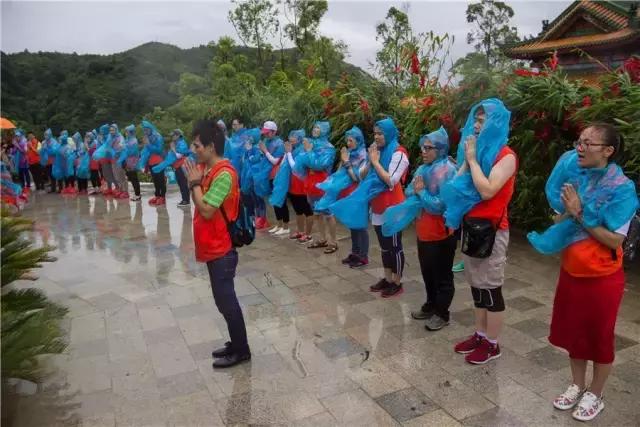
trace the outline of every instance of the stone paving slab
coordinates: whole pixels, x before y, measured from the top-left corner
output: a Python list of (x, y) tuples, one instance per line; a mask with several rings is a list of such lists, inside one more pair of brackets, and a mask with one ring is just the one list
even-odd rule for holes
[[(372, 232), (371, 265), (356, 271), (340, 264), (350, 245), (348, 239), (340, 240), (341, 249), (332, 256), (310, 251), (296, 243), (259, 233), (254, 245), (241, 249), (235, 287), (245, 315), (253, 357), (251, 362), (225, 371), (212, 370), (210, 353), (227, 341), (226, 325), (214, 305), (206, 267), (194, 262), (191, 229), (192, 213), (177, 208), (178, 195), (172, 190), (166, 207), (88, 197), (72, 199), (36, 195), (24, 214), (37, 220), (36, 242), (55, 245), (58, 262), (43, 265), (37, 282), (17, 282), (14, 287), (36, 286), (71, 310), (64, 324), (70, 344), (65, 354), (44, 360), (52, 372), (41, 391), (20, 397), (7, 404), (18, 409), (14, 426), (72, 425), (103, 426), (235, 425), (258, 424), (306, 426), (463, 426), (578, 425), (567, 413), (554, 410), (550, 402), (571, 380), (565, 352), (549, 345), (547, 338), (559, 259), (536, 254), (513, 232), (504, 288), (507, 305), (501, 358), (485, 366), (471, 366), (451, 350), (455, 342), (471, 333), (474, 321), (470, 293), (463, 276), (458, 273), (450, 326), (434, 334), (425, 330), (422, 322), (412, 320), (409, 313), (420, 306), (425, 296), (415, 252), (415, 236), (412, 229), (403, 234), (407, 257), (404, 295), (385, 301), (367, 290), (383, 272), (375, 237)], [(592, 425), (603, 426), (640, 425), (640, 278), (635, 267), (629, 273), (616, 331), (617, 360), (606, 394), (607, 409)]]

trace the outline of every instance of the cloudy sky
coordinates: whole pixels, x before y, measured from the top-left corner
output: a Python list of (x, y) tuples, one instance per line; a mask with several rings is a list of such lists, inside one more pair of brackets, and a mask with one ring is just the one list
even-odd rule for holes
[[(227, 20), (227, 14), (232, 5), (228, 1), (170, 2), (151, 1), (137, 2), (113, 1), (108, 2), (87, 0), (70, 2), (50, 1), (11, 1), (1, 0), (1, 50), (8, 53), (25, 50), (109, 54), (126, 50), (149, 41), (166, 42), (185, 48), (205, 44), (224, 35), (230, 35), (237, 39), (233, 28)], [(390, 6), (402, 7), (403, 2), (377, 1), (330, 1), (328, 11), (321, 22), (320, 31), (325, 35), (343, 40), (349, 47), (349, 62), (367, 69), (380, 45), (375, 39), (375, 25), (383, 20)], [(440, 34), (447, 32), (456, 37), (451, 56), (454, 61), (472, 49), (466, 43), (467, 24), (465, 14), (467, 1), (414, 1), (409, 3), (409, 15), (412, 26), (418, 32), (431, 30)], [(538, 34), (543, 19), (552, 19), (571, 3), (570, 1), (509, 1), (515, 12), (513, 24), (517, 26), (521, 35)]]

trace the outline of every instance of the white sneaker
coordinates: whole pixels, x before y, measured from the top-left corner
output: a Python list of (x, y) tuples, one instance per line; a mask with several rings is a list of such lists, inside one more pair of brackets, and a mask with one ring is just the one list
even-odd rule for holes
[(554, 399), (553, 404), (554, 407), (560, 410), (567, 410), (573, 408), (577, 404), (584, 392), (584, 390), (581, 390), (577, 385), (573, 384), (568, 387), (566, 391)]
[(280, 230), (281, 227), (280, 227), (276, 225), (277, 226), (275, 226), (269, 230), (268, 231), (268, 232), (273, 234), (274, 233), (275, 233)]
[(589, 421), (594, 419), (604, 408), (604, 403), (602, 397), (598, 397), (594, 394), (588, 391), (583, 394), (583, 395), (577, 407), (572, 414), (573, 418), (580, 421)]
[(274, 233), (274, 235), (279, 236), (289, 235), (290, 234), (290, 230), (287, 228), (281, 228), (280, 230)]

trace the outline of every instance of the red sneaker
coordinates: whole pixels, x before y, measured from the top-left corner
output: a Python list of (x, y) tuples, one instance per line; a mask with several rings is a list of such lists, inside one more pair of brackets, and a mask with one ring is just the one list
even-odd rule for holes
[(482, 339), (480, 345), (472, 352), (465, 356), (465, 360), (469, 363), (474, 364), (484, 364), (488, 362), (501, 356), (501, 352), (498, 343), (494, 344), (490, 343), (487, 339)]
[(268, 225), (265, 217), (257, 217), (255, 220), (255, 226), (256, 230), (262, 230), (268, 227)]
[(166, 199), (163, 197), (159, 197), (156, 202), (155, 205), (157, 206), (161, 206), (166, 205)]
[(158, 201), (158, 197), (154, 197), (149, 200), (148, 204), (152, 206), (156, 205), (157, 201)]
[(476, 333), (474, 333), (471, 337), (455, 345), (454, 350), (456, 353), (463, 354), (467, 354), (472, 352), (479, 347), (483, 339), (481, 336)]
[(111, 197), (113, 196), (115, 192), (113, 190), (109, 189), (106, 190), (102, 192), (103, 196), (107, 197)]
[(128, 199), (129, 197), (129, 193), (124, 191), (119, 193), (116, 196), (117, 199)]
[(80, 195), (86, 195), (88, 194), (87, 191), (88, 190), (82, 190), (77, 193)]

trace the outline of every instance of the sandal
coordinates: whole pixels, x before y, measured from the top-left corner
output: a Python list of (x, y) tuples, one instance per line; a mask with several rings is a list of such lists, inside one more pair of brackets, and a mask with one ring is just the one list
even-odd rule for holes
[(336, 244), (330, 244), (332, 245), (327, 245), (326, 249), (323, 251), (325, 255), (326, 254), (331, 254), (335, 253), (338, 249), (338, 245)]
[(326, 248), (328, 245), (326, 240), (322, 241), (314, 241), (306, 247), (309, 249), (315, 249), (322, 248)]

